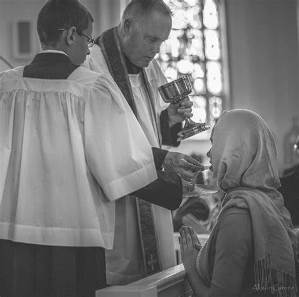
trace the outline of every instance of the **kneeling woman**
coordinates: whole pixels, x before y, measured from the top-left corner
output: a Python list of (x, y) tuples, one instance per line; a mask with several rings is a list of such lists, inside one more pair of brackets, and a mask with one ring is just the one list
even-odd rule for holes
[(203, 248), (200, 248), (196, 235), (190, 227), (181, 228), (181, 248), (183, 263), (192, 288), (197, 297), (250, 297), (257, 296), (296, 297), (295, 259), (296, 250), (295, 239), (289, 214), (284, 205), (282, 196), (277, 190), (280, 185), (278, 174), (276, 150), (274, 138), (267, 125), (261, 117), (255, 113), (247, 110), (234, 110), (224, 112), (213, 129), (211, 137), (212, 147), (208, 154), (212, 166), (213, 174), (217, 181), (219, 188), (226, 193), (222, 200), (222, 207), (216, 224), (210, 235), (209, 239)]

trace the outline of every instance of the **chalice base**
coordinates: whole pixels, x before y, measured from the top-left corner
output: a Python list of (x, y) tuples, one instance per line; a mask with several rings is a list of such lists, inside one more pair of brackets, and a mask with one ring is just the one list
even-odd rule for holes
[(182, 140), (188, 138), (206, 130), (210, 129), (210, 125), (209, 125), (205, 123), (193, 123), (186, 126), (177, 134), (179, 140)]

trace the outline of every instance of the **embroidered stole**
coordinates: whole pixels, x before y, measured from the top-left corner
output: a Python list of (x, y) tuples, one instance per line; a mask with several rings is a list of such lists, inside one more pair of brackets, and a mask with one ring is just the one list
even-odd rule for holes
[[(112, 76), (126, 99), (137, 119), (137, 110), (134, 101), (133, 93), (128, 74), (125, 58), (121, 50), (120, 44), (117, 32), (117, 28), (113, 28), (104, 32), (96, 41), (96, 42), (100, 47), (103, 54), (109, 70)], [(159, 259), (157, 245), (152, 208), (151, 203), (137, 198), (135, 198), (136, 202), (138, 222), (142, 251), (143, 261), (146, 274), (152, 274), (161, 270), (161, 267)], [(155, 129), (159, 139), (159, 143), (161, 146), (161, 137), (160, 130), (158, 127), (158, 120), (156, 117), (153, 98), (150, 86), (145, 70), (142, 68), (142, 79), (150, 101), (152, 118), (155, 126)]]

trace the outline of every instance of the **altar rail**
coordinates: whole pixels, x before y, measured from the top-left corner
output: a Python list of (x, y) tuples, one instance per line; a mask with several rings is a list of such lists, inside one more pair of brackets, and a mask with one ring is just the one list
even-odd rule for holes
[(114, 286), (103, 289), (96, 292), (96, 297), (191, 297), (191, 290), (188, 284), (185, 280), (185, 272), (184, 268), (182, 264), (173, 267), (140, 280), (124, 286)]
[[(96, 297), (192, 297), (192, 292), (190, 286), (186, 280), (184, 267), (181, 263), (181, 259), (180, 255), (178, 238), (179, 234), (175, 232), (174, 238), (176, 254), (177, 254), (177, 260), (179, 265), (170, 268), (161, 272), (152, 275), (140, 280), (127, 285), (121, 286), (114, 286), (103, 289), (96, 292)], [(199, 234), (198, 237), (202, 245), (205, 243), (208, 238), (208, 234)]]

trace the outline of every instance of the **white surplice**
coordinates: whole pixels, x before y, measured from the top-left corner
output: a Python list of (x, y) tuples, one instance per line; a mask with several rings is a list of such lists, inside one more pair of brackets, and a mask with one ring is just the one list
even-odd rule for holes
[[(107, 252), (107, 280), (108, 284), (121, 284), (133, 281), (143, 276), (142, 261), (138, 233), (136, 207), (129, 197), (125, 200), (119, 201), (119, 211), (121, 218), (116, 223), (116, 236), (114, 250)], [(140, 74), (134, 75), (129, 75), (133, 93), (134, 101), (137, 111), (137, 118), (147, 138), (152, 146), (157, 147), (161, 147), (161, 136), (159, 116), (163, 110), (167, 108), (167, 104), (163, 102), (158, 92), (158, 86), (167, 82), (157, 62), (154, 59), (145, 70), (151, 87), (154, 110), (151, 109), (150, 100), (147, 93)], [(161, 268), (166, 269), (176, 264), (174, 245), (172, 215), (170, 210), (152, 204), (157, 244)], [(91, 50), (91, 54), (87, 59), (85, 65), (95, 71), (111, 77), (105, 60), (99, 46), (95, 45)]]
[(154, 181), (157, 177), (150, 144), (126, 101), (122, 96), (113, 80), (81, 66), (76, 69), (67, 80), (50, 80), (30, 78), (23, 78), (23, 66), (0, 73), (0, 238), (21, 242), (46, 245), (73, 246), (96, 246), (112, 249), (115, 226), (115, 200)]

